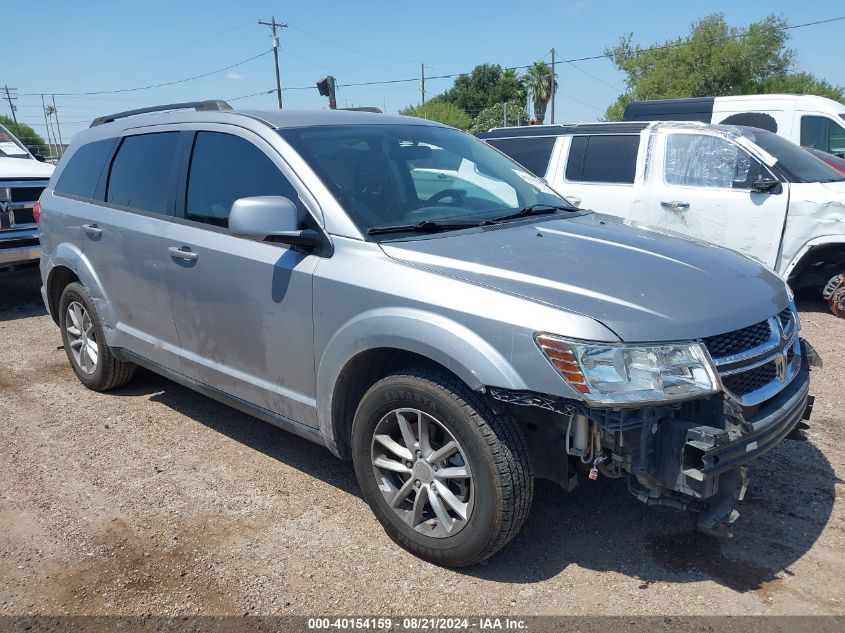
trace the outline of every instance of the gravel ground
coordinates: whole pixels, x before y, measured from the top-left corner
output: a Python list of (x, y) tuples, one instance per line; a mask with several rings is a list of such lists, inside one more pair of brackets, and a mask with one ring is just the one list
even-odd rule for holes
[(717, 541), (695, 533), (690, 516), (668, 509), (650, 509), (630, 498), (618, 481), (585, 482), (570, 495), (540, 481), (531, 515), (521, 534), (493, 560), (466, 571), (445, 570), (408, 555), (388, 539), (361, 498), (351, 465), (337, 460), (326, 450), (228, 408), (155, 375), (139, 371), (129, 386), (105, 395), (87, 391), (75, 378), (60, 346), (59, 332), (41, 305), (36, 274), (15, 274), (0, 281), (0, 614), (447, 614), (621, 614), (845, 614), (845, 496), (843, 490), (845, 422), (845, 321), (834, 318), (819, 301), (801, 302), (803, 334), (823, 357), (826, 367), (813, 373), (812, 392), (818, 397), (807, 441), (786, 441), (752, 466), (750, 487), (731, 541)]

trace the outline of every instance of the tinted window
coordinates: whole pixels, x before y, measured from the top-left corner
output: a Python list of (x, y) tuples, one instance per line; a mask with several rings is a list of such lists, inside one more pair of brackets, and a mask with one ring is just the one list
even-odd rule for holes
[(492, 139), (487, 142), (512, 158), (539, 177), (545, 177), (549, 161), (556, 139), (555, 137), (537, 137), (533, 138)]
[(232, 204), (239, 198), (258, 196), (283, 196), (297, 203), (298, 196), (294, 188), (268, 156), (247, 140), (229, 134), (212, 132), (199, 132), (196, 137), (191, 160), (187, 192), (186, 215), (188, 219), (226, 227)]
[(845, 177), (830, 166), (795, 144), (775, 134), (768, 132), (755, 130), (752, 134), (752, 139), (757, 145), (777, 159), (777, 165), (786, 175), (791, 182), (825, 182), (844, 181)]
[(801, 145), (818, 149), (835, 154), (845, 153), (845, 129), (837, 123), (825, 117), (813, 116), (801, 116)]
[(568, 180), (590, 182), (625, 183), (634, 183), (637, 157), (640, 139), (639, 135), (597, 135), (586, 137), (573, 137), (570, 149), (570, 157), (567, 165), (566, 176)]
[(171, 194), (179, 137), (179, 132), (168, 132), (130, 136), (124, 139), (113, 161), (109, 178), (106, 200), (110, 203), (135, 209), (163, 214), (169, 213)]
[(101, 175), (115, 143), (115, 139), (107, 139), (87, 144), (79, 148), (71, 157), (68, 164), (64, 169), (55, 187), (55, 193), (72, 195), (87, 198), (93, 198)]

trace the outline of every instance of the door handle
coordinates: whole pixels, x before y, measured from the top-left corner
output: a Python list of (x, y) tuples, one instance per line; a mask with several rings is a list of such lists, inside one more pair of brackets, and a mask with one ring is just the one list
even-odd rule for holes
[(82, 227), (87, 235), (93, 238), (97, 238), (102, 237), (103, 231), (95, 222), (90, 224), (84, 224)]
[(580, 207), (580, 206), (582, 199), (575, 196), (564, 196), (564, 199), (572, 205), (576, 207)]
[(661, 206), (665, 209), (676, 212), (684, 212), (688, 210), (690, 206), (690, 204), (686, 202), (676, 201), (672, 201), (670, 202), (661, 202)]
[(169, 247), (169, 253), (172, 258), (188, 262), (193, 262), (198, 259), (198, 255), (185, 245), (181, 247)]

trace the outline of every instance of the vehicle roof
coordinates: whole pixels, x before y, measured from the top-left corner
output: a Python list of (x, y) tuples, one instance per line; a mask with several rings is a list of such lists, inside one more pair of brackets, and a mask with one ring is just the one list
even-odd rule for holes
[(815, 103), (818, 107), (827, 108), (833, 106), (837, 109), (845, 111), (845, 105), (834, 100), (821, 96), (796, 93), (776, 93), (774, 94), (740, 95), (709, 97), (697, 97), (633, 101), (629, 106), (639, 107), (643, 104), (681, 104), (712, 103), (717, 99), (721, 102), (754, 101), (770, 102), (775, 101), (798, 101), (806, 104)]
[(502, 127), (493, 128), (488, 131), (477, 135), (480, 138), (529, 137), (537, 137), (562, 136), (570, 134), (638, 134), (650, 124), (647, 122), (596, 122), (590, 123), (543, 125)]

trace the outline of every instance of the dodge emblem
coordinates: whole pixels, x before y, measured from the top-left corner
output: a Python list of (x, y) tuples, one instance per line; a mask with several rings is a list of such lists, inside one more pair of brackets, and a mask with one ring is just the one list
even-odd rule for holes
[(14, 214), (12, 206), (11, 193), (11, 188), (7, 187), (0, 187), (0, 230), (5, 229), (9, 229), (13, 227), (15, 223)]

